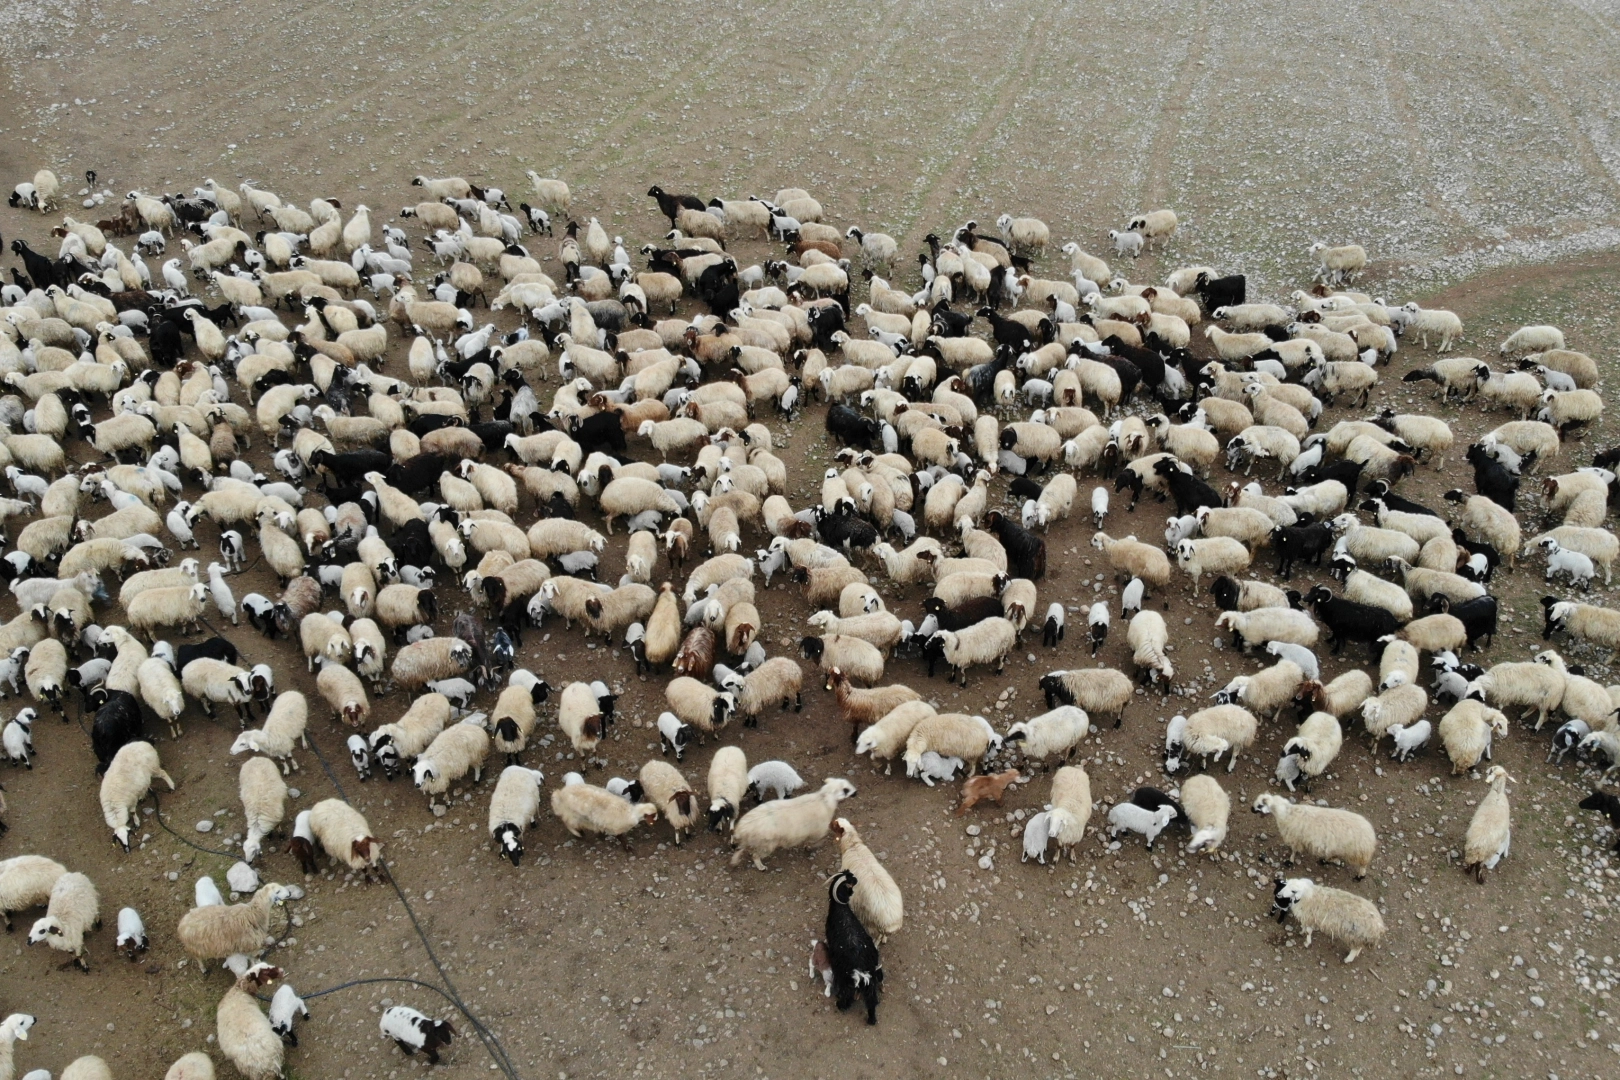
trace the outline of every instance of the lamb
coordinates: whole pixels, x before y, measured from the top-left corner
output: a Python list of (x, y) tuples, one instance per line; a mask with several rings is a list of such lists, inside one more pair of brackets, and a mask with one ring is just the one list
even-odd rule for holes
[(216, 1029), (220, 1049), (245, 1080), (276, 1080), (282, 1075), (284, 1054), (283, 1040), (260, 1009), (255, 998), (257, 990), (280, 978), (283, 970), (266, 963), (257, 963), (248, 968), (222, 998), (216, 1010)]
[(450, 726), (438, 735), (413, 765), (413, 782), (417, 788), (429, 797), (430, 809), (434, 802), (434, 797), (447, 791), (451, 785), (471, 773), (473, 782), (479, 782), (489, 749), (489, 736), (481, 725), (483, 714), (476, 714), (458, 724)]
[(1013, 624), (1005, 618), (992, 617), (959, 631), (938, 630), (929, 642), (930, 649), (937, 643), (942, 657), (951, 668), (950, 681), (960, 680), (960, 686), (966, 688), (966, 670), (975, 664), (986, 665), (994, 662), (998, 675), (1003, 670), (1007, 657), (1016, 645), (1017, 631)]
[(270, 883), (259, 887), (249, 902), (233, 905), (211, 905), (192, 908), (179, 922), (176, 933), (181, 944), (189, 954), (199, 961), (199, 970), (206, 971), (207, 959), (221, 959), (239, 953), (254, 957), (264, 950), (270, 927), (272, 909), (290, 898), (290, 891), (280, 884)]
[(100, 926), (99, 897), (94, 884), (83, 873), (67, 872), (57, 877), (50, 890), (47, 914), (35, 922), (29, 934), (28, 945), (47, 943), (53, 949), (73, 954), (75, 964), (86, 972), (90, 968), (84, 956), (84, 934)]
[(1117, 255), (1131, 255), (1134, 259), (1139, 256), (1145, 244), (1145, 238), (1140, 233), (1129, 231), (1109, 230), (1109, 238), (1115, 246)]
[(846, 780), (834, 778), (826, 780), (819, 792), (761, 804), (743, 816), (734, 827), (732, 841), (736, 849), (730, 861), (733, 867), (739, 865), (744, 857), (751, 857), (756, 870), (766, 870), (762, 860), (782, 848), (804, 846), (817, 842), (828, 832), (840, 802), (856, 794), (856, 788)]
[(907, 737), (904, 756), (908, 777), (917, 775), (922, 755), (931, 750), (943, 757), (959, 758), (968, 763), (971, 775), (977, 772), (982, 759), (992, 750), (1000, 747), (1003, 740), (983, 717), (960, 714), (941, 714), (933, 713), (919, 719)]
[(11, 930), (10, 912), (46, 905), (56, 882), (67, 871), (59, 863), (45, 857), (33, 855), (20, 855), (0, 861), (0, 918), (9, 934)]
[(1525, 546), (1523, 554), (1528, 554), (1537, 547), (1544, 547), (1549, 540), (1554, 541), (1563, 549), (1583, 555), (1590, 559), (1595, 566), (1601, 566), (1605, 574), (1605, 584), (1610, 584), (1614, 563), (1620, 556), (1620, 539), (1606, 529), (1563, 525), (1532, 538)]
[(117, 917), (117, 932), (115, 947), (119, 953), (125, 955), (132, 962), (144, 955), (149, 947), (148, 937), (139, 913), (132, 907), (124, 907), (119, 910)]
[(1226, 837), (1230, 808), (1230, 799), (1214, 778), (1205, 773), (1189, 778), (1181, 787), (1181, 802), (1193, 831), (1193, 835), (1185, 850), (1190, 854), (1200, 851), (1217, 852)]
[(1039, 683), (1049, 709), (1054, 708), (1059, 702), (1077, 706), (1092, 716), (1115, 715), (1115, 729), (1122, 725), (1123, 712), (1130, 701), (1133, 689), (1131, 681), (1124, 673), (1112, 668), (1057, 670), (1042, 676)]
[(1046, 758), (1057, 753), (1062, 753), (1066, 761), (1071, 760), (1076, 747), (1088, 732), (1090, 723), (1086, 713), (1075, 705), (1062, 705), (1027, 721), (1016, 723), (1010, 727), (1005, 737), (1006, 743), (1018, 743), (1025, 758), (1032, 761)]
[(1252, 808), (1254, 812), (1271, 815), (1275, 820), (1279, 837), (1290, 849), (1290, 864), (1302, 852), (1324, 861), (1342, 860), (1358, 880), (1365, 877), (1377, 847), (1376, 835), (1370, 821), (1353, 811), (1318, 807), (1303, 803), (1294, 803), (1270, 793), (1259, 795)]
[(287, 786), (275, 762), (268, 758), (254, 757), (244, 763), (239, 774), (239, 795), (243, 806), (246, 835), (241, 849), (244, 862), (252, 863), (260, 852), (263, 838), (271, 834), (283, 820)]
[(1483, 883), (1486, 871), (1494, 868), (1509, 854), (1511, 829), (1510, 809), (1506, 794), (1506, 785), (1512, 778), (1502, 766), (1494, 765), (1487, 772), (1486, 781), (1491, 789), (1481, 801), (1466, 831), (1464, 849), (1464, 870), (1473, 872), (1478, 882)]
[(1115, 805), (1108, 814), (1109, 828), (1108, 834), (1111, 839), (1124, 831), (1136, 832), (1144, 836), (1150, 851), (1157, 836), (1177, 817), (1175, 809), (1167, 805), (1150, 811), (1129, 802)]
[(100, 800), (103, 816), (114, 837), (126, 853), (130, 850), (130, 826), (132, 821), (138, 821), (137, 807), (149, 790), (154, 779), (161, 778), (172, 792), (175, 788), (174, 780), (162, 769), (156, 749), (149, 742), (135, 741), (120, 746), (103, 776), (100, 788)]
[(1349, 892), (1317, 885), (1308, 878), (1278, 880), (1275, 887), (1273, 909), (1280, 923), (1290, 911), (1306, 932), (1305, 944), (1308, 948), (1313, 934), (1318, 929), (1333, 939), (1350, 946), (1344, 962), (1351, 963), (1364, 948), (1378, 945), (1386, 928), (1377, 907), (1370, 901)]

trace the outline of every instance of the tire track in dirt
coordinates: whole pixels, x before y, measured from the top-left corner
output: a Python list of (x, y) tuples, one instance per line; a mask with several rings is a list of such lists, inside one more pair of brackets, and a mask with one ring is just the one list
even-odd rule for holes
[(949, 187), (970, 168), (977, 153), (976, 147), (1005, 120), (1025, 87), (1028, 76), (1038, 58), (1045, 53), (1048, 35), (1031, 44), (1031, 35), (1044, 12), (1033, 10), (1016, 36), (1019, 42), (1020, 58), (1017, 68), (1007, 68), (990, 95), (988, 109), (974, 126), (948, 164), (929, 181), (926, 186), (912, 195), (901, 219), (914, 221), (901, 239), (901, 247), (906, 250), (917, 248), (933, 224), (919, 213), (921, 208), (929, 204), (934, 191)]
[(1180, 136), (1181, 124), (1194, 88), (1203, 70), (1199, 65), (1208, 49), (1211, 14), (1207, 3), (1200, 3), (1186, 39), (1186, 49), (1163, 102), (1158, 111), (1158, 120), (1148, 148), (1141, 188), (1141, 210), (1146, 211), (1166, 204), (1170, 198), (1169, 170), (1174, 160), (1175, 148)]
[(1603, 178), (1612, 198), (1620, 202), (1620, 180), (1599, 152), (1567, 101), (1541, 74), (1542, 57), (1531, 55), (1521, 41), (1521, 37), (1504, 27), (1502, 16), (1493, 3), (1483, 0), (1469, 5), (1487, 25), (1499, 51), (1507, 57), (1536, 98), (1559, 119), (1567, 134), (1576, 155), (1587, 172)]

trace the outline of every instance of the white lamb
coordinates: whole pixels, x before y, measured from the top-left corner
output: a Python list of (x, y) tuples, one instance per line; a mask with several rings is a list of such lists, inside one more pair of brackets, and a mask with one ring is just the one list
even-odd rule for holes
[(1110, 839), (1125, 831), (1135, 832), (1144, 836), (1150, 851), (1157, 836), (1177, 817), (1175, 807), (1165, 805), (1151, 811), (1131, 803), (1127, 802), (1118, 804), (1110, 810), (1108, 817)]

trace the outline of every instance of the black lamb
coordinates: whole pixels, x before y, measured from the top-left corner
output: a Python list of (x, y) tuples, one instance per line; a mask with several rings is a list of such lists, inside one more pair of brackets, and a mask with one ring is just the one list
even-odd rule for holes
[(1046, 545), (1044, 540), (1003, 515), (998, 511), (991, 511), (986, 520), (987, 529), (998, 537), (1007, 553), (1009, 568), (1014, 575), (1035, 581), (1044, 578), (1046, 567)]
[(846, 1011), (858, 994), (866, 1006), (868, 1025), (876, 1025), (876, 1012), (883, 981), (883, 969), (878, 949), (867, 931), (849, 905), (858, 881), (852, 872), (843, 869), (829, 880), (829, 905), (825, 925), (825, 935), (828, 957), (834, 976), (833, 984), (838, 1010)]
[(877, 529), (870, 523), (845, 509), (829, 514), (820, 506), (814, 508), (817, 526), (824, 543), (833, 548), (842, 548), (847, 551), (857, 548), (871, 548), (879, 539)]
[(1033, 336), (1024, 324), (1016, 320), (1002, 316), (991, 307), (983, 307), (977, 311), (978, 317), (986, 319), (990, 324), (994, 341), (999, 345), (1007, 345), (1022, 351), (1029, 351), (1033, 346)]
[(1305, 484), (1314, 484), (1329, 480), (1336, 480), (1345, 485), (1349, 498), (1355, 497), (1364, 463), (1347, 460), (1339, 460), (1314, 466), (1306, 471), (1302, 479)]
[(145, 739), (143, 720), (138, 700), (127, 691), (103, 689), (98, 696), (106, 695), (93, 720), (91, 731), (92, 747), (98, 762), (96, 772), (98, 776), (105, 774), (118, 750), (129, 743)]
[(1318, 618), (1328, 627), (1333, 644), (1333, 654), (1339, 653), (1345, 641), (1364, 641), (1368, 646), (1370, 655), (1378, 655), (1378, 638), (1397, 633), (1401, 627), (1394, 614), (1385, 609), (1334, 596), (1327, 587), (1319, 585), (1309, 591), (1304, 598)]
[(617, 413), (609, 412), (598, 412), (582, 420), (576, 415), (570, 418), (570, 435), (586, 455), (597, 450), (622, 455), (627, 447), (622, 424)]

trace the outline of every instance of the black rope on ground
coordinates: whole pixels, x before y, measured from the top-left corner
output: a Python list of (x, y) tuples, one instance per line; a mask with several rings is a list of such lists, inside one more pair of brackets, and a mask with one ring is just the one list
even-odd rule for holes
[(227, 851), (218, 851), (206, 848), (196, 843), (172, 829), (163, 818), (158, 800), (158, 793), (155, 787), (149, 793), (153, 801), (154, 817), (162, 828), (183, 843), (201, 852), (237, 861), (242, 858), (239, 854)]
[[(432, 945), (417, 916), (385, 860), (381, 860), (381, 872), (396, 893), (433, 965), (447, 990), (414, 980), (383, 978), (354, 981), (320, 993), (327, 993), (350, 986), (374, 982), (393, 981), (408, 982), (431, 989), (443, 996), (463, 1015), (497, 1066), (509, 1080), (522, 1080), (497, 1037), (477, 1018), (463, 1000), (433, 949)], [(309, 747), (315, 754), (323, 770), (343, 801), (352, 805), (343, 787), (313, 737), (308, 737)]]

